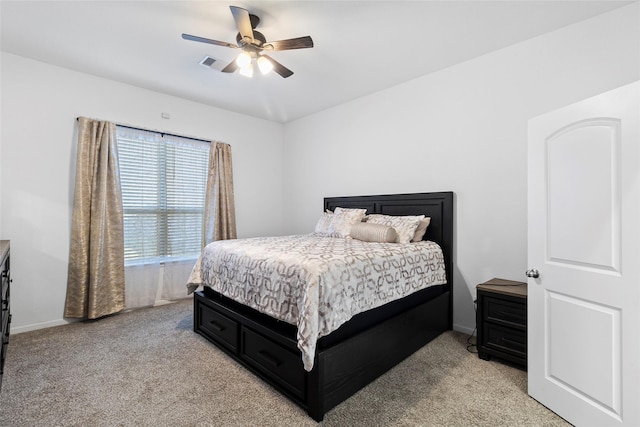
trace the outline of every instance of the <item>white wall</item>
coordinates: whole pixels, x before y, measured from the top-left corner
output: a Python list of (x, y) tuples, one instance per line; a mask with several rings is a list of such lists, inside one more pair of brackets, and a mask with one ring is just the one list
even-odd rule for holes
[(290, 123), (285, 126), (285, 199), (291, 202), (286, 214), (293, 233), (312, 230), (321, 210), (323, 196), (379, 194), (452, 190), (456, 193), (454, 329), (470, 333), (476, 324), (473, 306), (476, 285), (493, 277), (523, 280), (527, 265), (526, 170), (527, 120), (539, 114), (622, 85), (640, 78), (640, 12), (637, 3), (392, 88)]
[[(284, 233), (283, 212), (283, 181), (282, 170), (283, 128), (281, 124), (253, 118), (34, 61), (2, 52), (1, 65), (2, 116), (0, 174), (0, 190), (2, 195), (0, 239), (11, 239), (13, 285), (12, 292), (12, 331), (16, 332), (62, 323), (66, 284), (73, 189), (75, 171), (76, 117), (81, 115), (166, 132), (226, 142), (232, 145), (238, 232), (239, 237), (280, 234)], [(170, 113), (171, 120), (161, 119), (161, 112)]]
[[(62, 323), (68, 258), (75, 155), (76, 116), (83, 115), (168, 132), (229, 142), (233, 149), (239, 237), (309, 232), (318, 218), (324, 196), (453, 190), (456, 194), (455, 328), (470, 333), (474, 325), (473, 301), (476, 284), (495, 276), (522, 280), (526, 264), (526, 144), (528, 118), (640, 78), (639, 8), (637, 3), (612, 12), (288, 124), (280, 125), (3, 53), (0, 57), (2, 103), (0, 113), (0, 239), (11, 239), (13, 276), (12, 302), (13, 332)], [(171, 120), (161, 119), (160, 112), (171, 113)]]

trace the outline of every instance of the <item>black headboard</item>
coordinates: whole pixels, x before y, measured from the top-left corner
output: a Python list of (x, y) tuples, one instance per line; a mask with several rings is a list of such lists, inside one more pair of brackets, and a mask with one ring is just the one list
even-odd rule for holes
[(444, 254), (446, 272), (450, 290), (453, 291), (453, 217), (454, 213), (453, 206), (453, 192), (434, 192), (432, 193), (422, 193), (333, 197), (324, 198), (324, 210), (329, 209), (333, 211), (336, 207), (353, 208), (367, 208), (367, 214), (404, 215), (424, 215), (430, 217), (431, 221), (423, 240), (430, 240), (440, 244)]

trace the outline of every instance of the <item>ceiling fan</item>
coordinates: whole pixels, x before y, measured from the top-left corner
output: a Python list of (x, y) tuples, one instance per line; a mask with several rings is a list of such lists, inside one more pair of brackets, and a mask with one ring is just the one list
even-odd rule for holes
[(263, 34), (255, 30), (260, 21), (259, 17), (250, 13), (245, 9), (234, 6), (229, 6), (239, 32), (236, 37), (236, 44), (201, 37), (182, 33), (183, 39), (243, 50), (236, 59), (220, 70), (226, 73), (232, 73), (239, 68), (241, 74), (249, 77), (253, 76), (253, 64), (254, 59), (263, 75), (272, 70), (284, 78), (291, 76), (294, 72), (269, 56), (264, 52), (308, 48), (314, 47), (312, 38), (308, 36), (276, 41), (267, 41)]

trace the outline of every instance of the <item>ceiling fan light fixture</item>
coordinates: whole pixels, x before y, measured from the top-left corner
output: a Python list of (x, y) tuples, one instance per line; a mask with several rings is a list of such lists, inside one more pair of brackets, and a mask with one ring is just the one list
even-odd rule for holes
[(219, 70), (224, 73), (234, 73), (238, 68), (243, 76), (252, 76), (254, 58), (262, 74), (267, 74), (272, 70), (283, 78), (287, 78), (293, 75), (292, 71), (279, 62), (269, 56), (261, 54), (265, 51), (278, 51), (313, 48), (314, 44), (311, 36), (306, 36), (274, 41), (268, 41), (264, 35), (255, 29), (261, 20), (255, 15), (250, 14), (248, 10), (235, 6), (229, 6), (238, 30), (235, 44), (183, 33), (182, 39), (236, 49), (240, 49), (240, 55)]
[(272, 62), (268, 59), (262, 56), (258, 56), (257, 63), (258, 67), (263, 75), (267, 74), (274, 69)]
[(244, 76), (247, 77), (251, 78), (253, 75), (253, 66), (251, 62), (249, 62), (245, 67), (241, 67), (239, 73)]
[(239, 54), (236, 60), (237, 65), (242, 69), (246, 68), (251, 65), (251, 61), (252, 61), (251, 55), (247, 52), (243, 51), (243, 52)]

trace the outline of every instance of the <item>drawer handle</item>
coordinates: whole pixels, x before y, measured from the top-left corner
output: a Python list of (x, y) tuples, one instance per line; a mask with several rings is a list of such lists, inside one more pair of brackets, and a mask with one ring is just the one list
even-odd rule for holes
[(267, 352), (261, 349), (258, 353), (262, 358), (270, 364), (275, 367), (278, 367), (281, 363), (278, 359), (271, 355)]
[(212, 327), (219, 332), (221, 332), (225, 330), (225, 329), (223, 326), (213, 320), (209, 322)]

